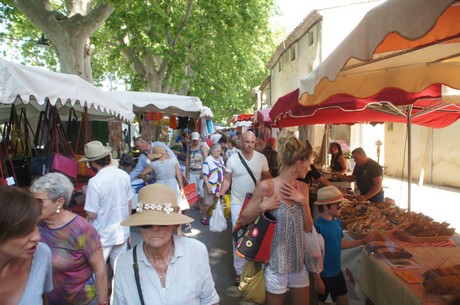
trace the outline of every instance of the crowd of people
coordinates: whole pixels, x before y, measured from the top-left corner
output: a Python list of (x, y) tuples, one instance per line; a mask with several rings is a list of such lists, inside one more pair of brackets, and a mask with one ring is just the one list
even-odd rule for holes
[[(193, 219), (187, 215), (191, 208), (184, 196), (184, 184), (194, 183), (199, 199), (197, 206), (201, 215), (201, 225), (209, 225), (208, 210), (225, 194), (230, 193), (230, 206), (232, 225), (239, 219), (242, 224), (250, 223), (262, 212), (271, 211), (277, 220), (269, 261), (264, 269), (268, 305), (285, 304), (287, 291), (291, 291), (292, 305), (309, 304), (310, 277), (304, 260), (309, 246), (303, 235), (314, 227), (325, 239), (324, 271), (313, 274), (314, 286), (321, 304), (348, 304), (347, 292), (340, 264), (340, 249), (359, 246), (371, 239), (372, 235), (361, 241), (344, 241), (340, 218), (340, 209), (347, 196), (325, 179), (313, 165), (313, 150), (310, 144), (293, 136), (277, 139), (259, 139), (251, 130), (236, 136), (214, 134), (205, 139), (197, 131), (182, 136), (184, 158), (178, 158), (166, 143), (148, 141), (140, 136), (133, 141), (140, 152), (137, 164), (128, 172), (120, 169), (111, 157), (111, 148), (96, 140), (85, 144), (83, 162), (96, 173), (84, 188), (86, 219), (67, 210), (74, 188), (72, 182), (61, 173), (49, 173), (35, 180), (27, 193), (13, 188), (0, 188), (0, 298), (8, 300), (6, 304), (107, 304), (110, 299), (110, 304), (220, 304), (211, 273), (206, 245), (188, 236)], [(351, 153), (356, 165), (350, 175), (339, 144), (333, 143), (331, 147), (331, 167), (342, 181), (356, 181), (360, 194), (355, 198), (361, 201), (383, 202), (382, 168), (367, 156), (362, 148), (357, 148)], [(146, 185), (139, 191), (136, 210), (133, 214), (131, 182), (140, 177)], [(235, 284), (239, 282), (247, 261), (234, 253)], [(140, 227), (142, 242), (129, 250), (130, 226)], [(247, 193), (253, 194), (242, 212), (243, 203)], [(310, 187), (314, 180), (320, 189)], [(179, 159), (184, 159), (182, 171)], [(313, 206), (318, 210), (315, 217)]]

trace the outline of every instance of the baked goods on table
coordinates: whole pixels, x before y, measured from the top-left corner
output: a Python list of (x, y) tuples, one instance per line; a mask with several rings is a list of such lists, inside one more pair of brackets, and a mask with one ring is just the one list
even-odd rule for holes
[(374, 230), (383, 231), (383, 232), (392, 231), (392, 235), (401, 241), (416, 243), (421, 242), (439, 242), (447, 240), (455, 233), (455, 228), (450, 228), (448, 223), (440, 223), (421, 213), (409, 212), (396, 206), (389, 202), (373, 204), (366, 202), (358, 203), (354, 202), (350, 205), (345, 205), (342, 210), (341, 218), (344, 226), (350, 231), (354, 233), (368, 233)]

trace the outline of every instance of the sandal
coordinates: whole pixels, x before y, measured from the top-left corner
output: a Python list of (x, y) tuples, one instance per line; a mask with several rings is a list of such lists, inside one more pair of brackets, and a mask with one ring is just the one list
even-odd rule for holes
[(187, 233), (191, 233), (192, 227), (190, 224), (186, 224), (184, 227), (183, 232)]
[(201, 224), (205, 225), (209, 225), (209, 223), (208, 219), (201, 219)]

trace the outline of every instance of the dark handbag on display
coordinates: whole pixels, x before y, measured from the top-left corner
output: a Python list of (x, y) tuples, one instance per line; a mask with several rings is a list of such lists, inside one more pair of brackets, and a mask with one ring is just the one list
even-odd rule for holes
[(53, 161), (53, 156), (47, 155), (39, 155), (37, 156), (32, 156), (31, 161), (31, 165), (30, 169), (32, 177), (33, 176), (39, 176), (44, 175), (50, 172), (51, 170), (52, 165)]
[[(243, 226), (238, 219), (233, 232), (233, 236), (236, 247), (236, 254), (241, 257), (256, 262), (265, 263), (269, 261), (272, 241), (277, 220), (270, 211), (266, 211), (258, 216), (252, 223)], [(268, 192), (267, 196), (270, 197), (273, 195), (273, 182), (270, 178), (268, 181)], [(240, 215), (246, 207), (251, 197), (251, 194), (247, 194), (241, 210)]]
[(31, 157), (32, 153), (29, 136), (29, 130), (33, 131), (27, 119), (25, 108), (22, 108), (19, 115), (17, 114), (15, 106), (13, 104), (11, 107), (9, 122), (5, 124), (5, 132), (2, 136), (2, 139), (4, 151), (4, 158), (6, 173), (7, 176), (14, 177), (16, 186), (23, 187), (31, 185), (30, 168), (30, 162), (29, 158)]

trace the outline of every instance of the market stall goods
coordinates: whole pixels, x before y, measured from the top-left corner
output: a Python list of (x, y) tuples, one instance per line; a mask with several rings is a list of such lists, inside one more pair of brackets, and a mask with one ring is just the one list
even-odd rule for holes
[(450, 240), (450, 238), (455, 232), (455, 228), (451, 228), (447, 222), (441, 223), (433, 220), (432, 218), (421, 213), (409, 212), (396, 206), (388, 202), (375, 204), (365, 203), (356, 203), (349, 206), (344, 206), (341, 216), (345, 228), (349, 231), (351, 236), (355, 239), (362, 239), (369, 233), (375, 230), (385, 233), (390, 237), (400, 241), (413, 243), (426, 242), (440, 242)]
[(460, 287), (460, 265), (455, 265), (432, 269), (424, 273), (423, 276), (424, 278), (423, 285), (427, 291), (432, 293), (444, 295), (445, 294), (451, 294), (459, 291)]

